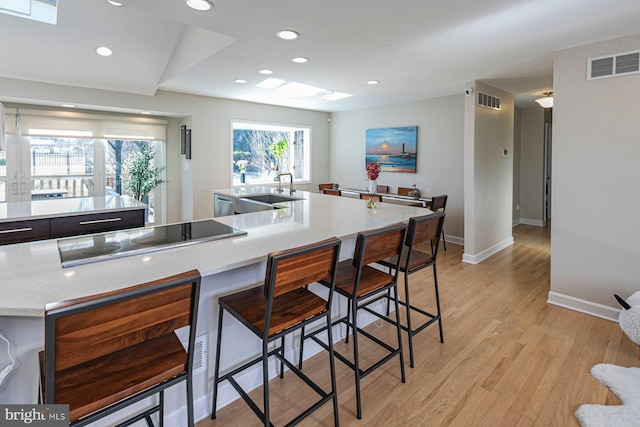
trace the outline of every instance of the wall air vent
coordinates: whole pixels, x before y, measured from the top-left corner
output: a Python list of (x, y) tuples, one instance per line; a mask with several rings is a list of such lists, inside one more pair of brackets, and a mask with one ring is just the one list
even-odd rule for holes
[(634, 51), (599, 57), (589, 58), (587, 61), (587, 80), (619, 76), (640, 73), (640, 51)]
[(478, 92), (477, 101), (477, 105), (497, 110), (500, 110), (500, 98), (498, 97), (481, 92)]

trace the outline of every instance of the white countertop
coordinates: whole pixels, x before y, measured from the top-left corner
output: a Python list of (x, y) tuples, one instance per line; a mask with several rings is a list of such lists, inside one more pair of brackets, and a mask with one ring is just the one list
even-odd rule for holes
[(101, 213), (116, 210), (120, 211), (146, 208), (146, 205), (129, 196), (109, 195), (110, 196), (96, 197), (58, 198), (43, 199), (21, 202), (4, 202), (0, 203), (0, 222), (69, 216), (83, 214)]
[[(293, 195), (304, 200), (286, 202), (287, 208), (225, 217), (219, 217), (214, 220), (248, 232), (246, 236), (201, 243), (189, 246), (62, 269), (55, 239), (0, 247), (0, 316), (43, 317), (46, 303), (100, 293), (157, 279), (195, 268), (207, 276), (264, 261), (268, 253), (311, 243), (334, 236), (343, 239), (350, 239), (359, 231), (378, 228), (395, 223), (408, 221), (410, 217), (430, 213), (428, 209), (405, 206), (380, 204), (374, 209), (368, 209), (364, 200), (299, 191)], [(247, 194), (275, 193), (271, 188), (240, 188), (219, 190), (213, 192), (238, 197)]]

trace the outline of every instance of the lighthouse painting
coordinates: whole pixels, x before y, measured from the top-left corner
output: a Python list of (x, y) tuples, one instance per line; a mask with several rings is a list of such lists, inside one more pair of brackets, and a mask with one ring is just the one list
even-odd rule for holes
[(405, 127), (366, 129), (366, 155), (365, 164), (372, 162), (377, 162), (381, 167), (381, 171), (386, 172), (395, 172), (416, 173), (417, 157), (417, 126), (409, 126)]

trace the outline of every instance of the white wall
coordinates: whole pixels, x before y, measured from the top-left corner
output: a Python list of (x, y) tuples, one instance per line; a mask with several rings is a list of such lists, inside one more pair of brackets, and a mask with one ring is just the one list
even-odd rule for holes
[[(512, 232), (513, 174), (513, 146), (514, 106), (513, 95), (479, 82), (466, 85), (474, 88), (474, 94), (482, 92), (501, 98), (501, 110), (496, 110), (476, 105), (476, 95), (465, 98), (464, 186), (465, 198), (464, 210), (465, 244), (463, 261), (475, 264), (513, 243)], [(507, 154), (503, 155), (503, 149), (507, 149)]]
[(521, 136), (520, 159), (520, 222), (525, 224), (543, 226), (543, 216), (544, 156), (544, 109), (540, 107), (521, 109)]
[[(230, 120), (238, 119), (308, 126), (312, 127), (312, 160), (311, 171), (313, 184), (299, 186), (300, 189), (317, 188), (317, 183), (326, 181), (329, 176), (328, 156), (329, 150), (329, 126), (326, 113), (214, 98), (159, 91), (155, 96), (149, 96), (48, 84), (0, 78), (0, 101), (20, 102), (25, 100), (32, 104), (57, 105), (68, 103), (105, 110), (124, 109), (136, 114), (145, 110), (182, 119), (170, 121), (167, 144), (168, 186), (166, 205), (168, 210), (167, 221), (172, 222), (213, 217), (213, 200), (212, 189), (230, 187), (232, 166)], [(180, 153), (179, 124), (187, 124), (192, 130), (192, 160), (186, 160)]]
[(640, 196), (638, 190), (640, 179), (640, 74), (586, 81), (586, 58), (640, 49), (640, 35), (629, 37), (565, 50), (557, 53), (554, 60), (553, 175), (551, 261), (551, 290), (548, 301), (604, 317), (617, 318), (618, 306), (613, 297), (614, 292), (624, 297), (640, 289), (640, 245), (640, 222), (637, 217), (640, 210)]
[(391, 106), (334, 113), (331, 125), (330, 164), (330, 182), (336, 182), (342, 187), (365, 188), (365, 152), (366, 130), (371, 128), (409, 126), (418, 126), (417, 163), (417, 170), (416, 174), (406, 173), (382, 172), (377, 184), (390, 186), (392, 191), (396, 191), (398, 186), (410, 187), (415, 183), (424, 195), (448, 194), (448, 200), (446, 210), (445, 232), (449, 240), (461, 243), (464, 236), (463, 211), (463, 103), (464, 95), (450, 96)]

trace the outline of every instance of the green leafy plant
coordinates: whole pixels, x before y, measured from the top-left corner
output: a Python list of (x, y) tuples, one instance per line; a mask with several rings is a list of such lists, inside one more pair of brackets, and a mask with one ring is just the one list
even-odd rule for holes
[(125, 169), (127, 173), (125, 181), (125, 187), (137, 200), (141, 201), (145, 195), (162, 183), (166, 182), (161, 176), (162, 172), (166, 166), (155, 167), (155, 150), (147, 145), (144, 145), (140, 152), (133, 154), (128, 160), (125, 165)]
[(238, 167), (241, 172), (245, 172), (248, 165), (248, 161), (244, 159), (242, 159), (235, 162), (236, 166)]
[(269, 146), (268, 150), (276, 159), (276, 165), (275, 170), (279, 172), (280, 163), (281, 159), (289, 148), (289, 143), (287, 139), (283, 137)]

